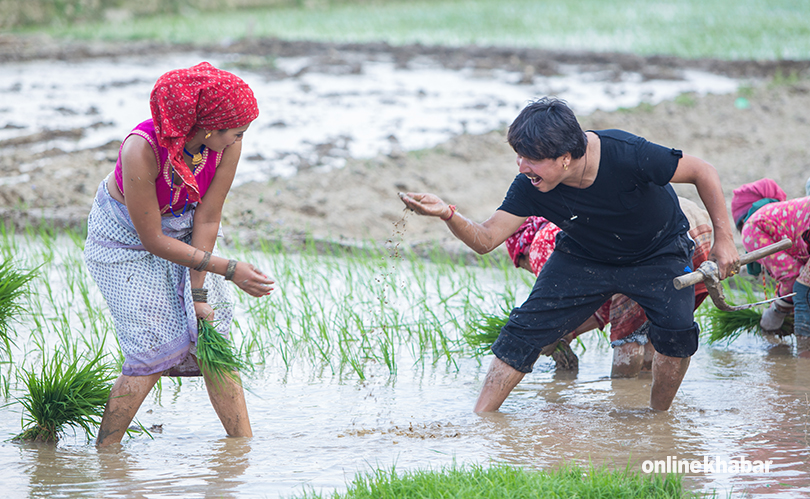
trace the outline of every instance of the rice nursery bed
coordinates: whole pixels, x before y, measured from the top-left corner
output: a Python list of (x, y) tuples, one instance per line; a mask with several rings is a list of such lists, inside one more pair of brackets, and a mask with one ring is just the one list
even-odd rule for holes
[(458, 465), (507, 464), (540, 471), (568, 463), (593, 464), (641, 473), (643, 461), (667, 459), (772, 459), (769, 473), (687, 473), (683, 483), (688, 490), (767, 492), (775, 497), (801, 497), (810, 492), (808, 437), (810, 406), (807, 396), (808, 362), (795, 356), (790, 340), (772, 346), (756, 336), (743, 335), (731, 344), (701, 345), (671, 412), (654, 414), (647, 409), (650, 378), (609, 380), (611, 350), (602, 335), (589, 332), (575, 349), (581, 358), (578, 373), (554, 372), (552, 360), (543, 357), (496, 414), (480, 416), (470, 413), (490, 359), (477, 353), (463, 338), (472, 324), (521, 300), (528, 292), (532, 277), (499, 256), (481, 259), (478, 266), (464, 265), (438, 253), (428, 260), (372, 249), (349, 252), (288, 254), (269, 244), (260, 248), (222, 247), (222, 254), (251, 262), (276, 279), (279, 288), (269, 297), (256, 300), (233, 288), (236, 311), (232, 338), (238, 357), (247, 367), (243, 374), (254, 438), (226, 439), (199, 378), (163, 378), (141, 407), (136, 419), (149, 433), (134, 433), (115, 451), (97, 451), (82, 428), (66, 430), (58, 444), (12, 443), (10, 439), (20, 433), (26, 372), (39, 372), (52, 356), (89, 361), (104, 352), (112, 363), (120, 362), (112, 321), (101, 296), (82, 263), (82, 236), (30, 230), (0, 233), (0, 253), (27, 268), (41, 267), (21, 305), (28, 312), (20, 316), (0, 365), (0, 392), (7, 402), (0, 410), (0, 433), (8, 437), (0, 446), (0, 466), (7, 470), (0, 484), (19, 496), (126, 497), (289, 496), (347, 490), (355, 477), (381, 469), (403, 471)]

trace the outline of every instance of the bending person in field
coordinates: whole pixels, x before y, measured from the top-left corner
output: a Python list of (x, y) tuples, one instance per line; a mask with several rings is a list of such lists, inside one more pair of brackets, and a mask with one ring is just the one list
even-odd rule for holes
[(500, 208), (484, 223), (472, 222), (456, 212), (456, 208), (432, 194), (412, 193), (401, 194), (404, 204), (420, 214), (442, 218), (454, 235), (478, 253), (490, 252), (512, 235), (529, 216), (542, 216), (560, 227), (555, 249), (539, 275), (527, 300), (514, 310), (491, 349), (495, 355), (474, 408), (475, 412), (496, 411), (524, 375), (529, 372), (543, 349), (579, 326), (617, 292), (637, 301), (650, 321), (649, 337), (656, 351), (652, 365), (651, 408), (666, 411), (671, 405), (698, 344), (699, 329), (693, 318), (694, 289), (675, 290), (672, 280), (690, 269), (694, 243), (687, 234), (689, 227), (670, 182), (694, 184), (710, 216), (715, 237), (710, 257), (718, 263), (722, 279), (739, 270), (739, 261), (717, 171), (702, 159), (651, 143), (619, 129), (583, 132), (571, 109), (562, 101), (546, 97), (527, 106), (510, 126), (507, 139), (517, 154), (518, 172)]
[[(232, 280), (240, 289), (257, 298), (269, 294), (275, 282), (248, 263), (229, 260), (213, 254), (220, 226), (222, 206), (233, 180), (240, 155), (242, 137), (258, 114), (257, 102), (250, 88), (237, 76), (203, 63), (191, 68), (171, 71), (161, 76), (152, 90), (150, 104), (152, 117), (136, 126), (122, 143), (114, 172), (101, 182), (88, 221), (88, 235), (84, 253), (87, 266), (103, 294), (114, 319), (118, 341), (124, 356), (122, 374), (113, 385), (97, 436), (98, 447), (120, 442), (143, 400), (164, 371), (199, 371), (194, 357), (198, 318), (212, 319), (219, 333), (227, 337), (233, 312), (226, 280)], [(237, 378), (215, 379), (203, 372), (210, 400), (229, 436), (252, 436), (243, 390)]]
[[(780, 299), (772, 303), (762, 316), (760, 326), (766, 332), (778, 331), (789, 313), (794, 315), (794, 331), (800, 356), (807, 356), (810, 348), (810, 302), (808, 298), (810, 287), (810, 258), (807, 253), (810, 240), (810, 196), (788, 200), (783, 190), (772, 179), (762, 179), (755, 182), (743, 185), (733, 191), (732, 205), (732, 215), (741, 234), (743, 246), (749, 252), (777, 242), (784, 238), (790, 239), (794, 244), (789, 248), (759, 260), (759, 265), (778, 282), (777, 295), (782, 296), (796, 292), (795, 296)], [(751, 265), (748, 273), (757, 274), (758, 265)]]
[[(636, 377), (642, 370), (649, 371), (655, 351), (647, 335), (650, 323), (639, 305), (624, 295), (615, 294), (581, 325), (561, 339), (559, 347), (555, 346), (552, 356), (556, 362), (556, 369), (575, 369), (579, 361), (569, 345), (577, 336), (594, 329), (604, 330), (606, 325), (610, 325), (610, 341), (613, 351), (611, 378)], [(505, 245), (515, 266), (529, 271), (537, 276), (554, 250), (557, 234), (561, 229), (542, 217), (531, 216), (527, 219), (515, 233), (506, 240)], [(690, 200), (678, 197), (678, 201), (689, 223), (689, 235), (696, 245), (692, 260), (692, 269), (697, 268), (708, 258), (711, 246), (711, 223), (708, 213)], [(695, 310), (709, 294), (703, 282), (695, 286)]]

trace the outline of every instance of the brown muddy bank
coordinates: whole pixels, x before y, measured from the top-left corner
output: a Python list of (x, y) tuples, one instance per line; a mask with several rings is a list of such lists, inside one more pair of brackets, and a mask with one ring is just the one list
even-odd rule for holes
[[(405, 70), (411, 60), (426, 56), (447, 68), (501, 69), (522, 72), (525, 76), (557, 74), (562, 66), (573, 64), (620, 78), (625, 71), (637, 72), (645, 78), (676, 78), (679, 70), (695, 69), (742, 79), (744, 86), (736, 95), (685, 95), (673, 102), (608, 113), (599, 111), (581, 118), (584, 128), (621, 128), (706, 159), (719, 170), (729, 203), (733, 187), (766, 176), (776, 179), (791, 197), (804, 195), (804, 181), (810, 173), (810, 154), (801, 138), (810, 134), (806, 110), (810, 108), (810, 61), (744, 61), (688, 60), (669, 57), (643, 57), (625, 54), (569, 52), (489, 47), (434, 47), (415, 45), (398, 47), (385, 44), (335, 44), (267, 39), (204, 47), (203, 52), (231, 54), (237, 62), (270, 78), (294, 78), (275, 69), (272, 62), (275, 57), (307, 56), (309, 61), (299, 72), (352, 73), (364, 58), (392, 57)], [(392, 236), (394, 223), (403, 217), (402, 205), (395, 194), (399, 191), (429, 191), (438, 194), (472, 219), (483, 220), (496, 209), (516, 170), (513, 154), (505, 142), (502, 130), (481, 135), (462, 135), (434, 148), (413, 152), (396, 152), (371, 159), (349, 159), (345, 168), (330, 171), (300, 170), (296, 176), (237, 186), (229, 197), (224, 214), (225, 230), (247, 243), (257, 237), (300, 238), (302, 234), (347, 241), (370, 240), (384, 242)], [(119, 143), (115, 142), (94, 149), (71, 152), (42, 148), (53, 135), (80, 134), (82, 130), (51, 130), (0, 142), (0, 178), (21, 175), (18, 165), (26, 164), (26, 181), (0, 185), (0, 213), (19, 225), (45, 218), (60, 226), (82, 226), (99, 181), (112, 169)], [(42, 60), (75, 61), (99, 57), (115, 58), (200, 50), (199, 46), (150, 43), (66, 43), (49, 39), (2, 36), (0, 40), (0, 62)], [(455, 248), (443, 224), (411, 216), (407, 221), (403, 237), (407, 245), (438, 241)], [(681, 195), (699, 202), (693, 189), (677, 188)], [(747, 106), (739, 105), (742, 96)]]

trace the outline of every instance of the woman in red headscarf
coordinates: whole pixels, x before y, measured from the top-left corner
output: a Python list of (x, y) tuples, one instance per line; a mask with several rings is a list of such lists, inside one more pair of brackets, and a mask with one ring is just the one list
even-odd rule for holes
[(808, 252), (808, 240), (810, 236), (810, 196), (788, 200), (785, 192), (772, 180), (766, 178), (741, 186), (733, 191), (732, 212), (737, 228), (741, 232), (743, 245), (747, 251), (752, 251), (787, 238), (793, 242), (792, 247), (759, 260), (762, 267), (778, 282), (777, 293), (781, 295), (797, 294), (791, 298), (783, 298), (776, 301), (763, 313), (760, 325), (764, 331), (779, 330), (787, 314), (794, 313), (794, 331), (801, 352), (810, 348), (810, 304), (808, 300), (808, 287), (810, 283), (810, 266)]
[[(97, 446), (119, 443), (142, 402), (163, 372), (178, 375), (200, 373), (195, 359), (198, 318), (213, 319), (218, 332), (227, 337), (233, 312), (226, 280), (231, 280), (245, 292), (259, 298), (273, 290), (274, 281), (250, 264), (214, 255), (224, 201), (231, 186), (241, 151), (241, 139), (258, 115), (257, 101), (248, 85), (238, 77), (204, 62), (191, 68), (170, 71), (160, 77), (152, 90), (150, 104), (152, 117), (138, 125), (122, 142), (115, 170), (100, 185), (88, 221), (88, 234), (84, 258), (113, 315), (117, 337), (124, 356), (122, 374), (113, 386), (98, 433)], [(229, 436), (252, 436), (242, 386), (235, 380), (219, 386), (204, 373), (210, 400)]]

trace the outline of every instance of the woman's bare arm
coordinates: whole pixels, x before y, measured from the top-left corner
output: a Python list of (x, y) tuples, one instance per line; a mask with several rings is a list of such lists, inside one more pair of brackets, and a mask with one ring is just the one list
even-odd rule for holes
[[(145, 249), (155, 255), (177, 264), (192, 268), (198, 266), (204, 259), (204, 250), (165, 235), (162, 230), (161, 216), (154, 182), (159, 172), (154, 153), (146, 140), (137, 136), (130, 136), (126, 141), (121, 151), (123, 182), (123, 193), (126, 205), (134, 226)], [(251, 265), (240, 262), (233, 279), (234, 283), (246, 292), (254, 296), (261, 296), (267, 294), (273, 281), (254, 269)], [(233, 176), (231, 171), (230, 180), (224, 179), (214, 189), (214, 194), (211, 199), (211, 208), (203, 208), (202, 226), (197, 235), (197, 241), (212, 246), (216, 236), (215, 229), (212, 240), (210, 233), (213, 219), (221, 217), (221, 209), (224, 198), (222, 191), (226, 182), (229, 189)], [(212, 256), (206, 270), (224, 275), (227, 267), (228, 259)]]

